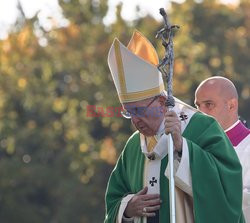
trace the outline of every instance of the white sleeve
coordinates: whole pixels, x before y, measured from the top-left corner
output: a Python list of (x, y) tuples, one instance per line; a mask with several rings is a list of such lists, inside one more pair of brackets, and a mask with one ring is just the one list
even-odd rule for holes
[(243, 186), (243, 205), (242, 207), (246, 222), (246, 223), (250, 223), (250, 158), (249, 160), (250, 154), (250, 137), (246, 137), (236, 148), (235, 146), (235, 150), (238, 156), (242, 166)]
[(246, 223), (250, 223), (250, 190), (249, 190), (245, 188), (244, 190), (243, 188), (243, 212), (245, 217)]
[(133, 219), (134, 218), (125, 218), (123, 215), (128, 203), (132, 198), (135, 194), (130, 194), (126, 196), (122, 199), (119, 209), (118, 214), (116, 219), (116, 223), (129, 222), (134, 222)]
[[(174, 159), (174, 167), (175, 181), (175, 185), (185, 192), (191, 196), (193, 196), (192, 189), (192, 184), (190, 168), (189, 156), (189, 152), (187, 142), (185, 138), (183, 138), (182, 155), (181, 160), (179, 161), (176, 159)], [(165, 176), (169, 178), (169, 163), (165, 171)]]

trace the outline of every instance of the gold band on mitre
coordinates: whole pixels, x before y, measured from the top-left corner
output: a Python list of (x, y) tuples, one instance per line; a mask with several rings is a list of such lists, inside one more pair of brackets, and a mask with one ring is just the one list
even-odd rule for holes
[(146, 91), (136, 92), (128, 93), (121, 95), (123, 94), (119, 94), (118, 96), (122, 104), (123, 103), (132, 102), (142, 100), (153, 97), (157, 95), (159, 95), (163, 92), (165, 88), (163, 82), (160, 86), (152, 89), (144, 90)]

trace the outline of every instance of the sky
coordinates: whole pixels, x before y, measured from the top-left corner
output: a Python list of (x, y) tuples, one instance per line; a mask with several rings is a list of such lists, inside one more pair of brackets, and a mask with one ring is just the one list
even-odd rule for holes
[[(134, 19), (139, 16), (143, 16), (146, 14), (150, 14), (158, 20), (162, 19), (159, 13), (159, 8), (166, 8), (170, 5), (170, 0), (108, 0), (109, 9), (103, 21), (106, 26), (114, 22), (116, 18), (115, 13), (116, 6), (121, 2), (123, 3), (122, 11), (121, 13), (124, 20), (130, 21)], [(39, 23), (45, 30), (49, 30), (52, 28), (52, 24), (58, 27), (67, 25), (68, 21), (63, 17), (62, 10), (58, 3), (58, 0), (19, 0), (22, 6), (24, 13), (27, 18), (32, 18), (36, 13), (39, 19)], [(8, 33), (10, 29), (11, 25), (15, 24), (18, 16), (18, 11), (17, 6), (18, 0), (0, 0), (0, 39), (4, 39), (8, 37)], [(235, 4), (240, 0), (219, 0), (226, 4)], [(136, 13), (136, 5), (140, 5), (140, 11)], [(174, 0), (181, 3), (185, 0)]]
[[(162, 17), (159, 13), (159, 8), (163, 8), (167, 9), (170, 5), (171, 0), (108, 0), (109, 7), (108, 12), (105, 18), (104, 19), (104, 25), (108, 25), (115, 21), (116, 17), (115, 16), (115, 9), (117, 5), (121, 2), (123, 3), (121, 14), (122, 18), (128, 21), (130, 21), (134, 19), (139, 16), (144, 16), (145, 14), (149, 14), (153, 16), (156, 19), (161, 21)], [(225, 4), (236, 4), (240, 1), (238, 0), (217, 0)], [(140, 5), (140, 10), (139, 15), (136, 11), (136, 5)], [(186, 0), (172, 0), (172, 1), (180, 3), (182, 3)], [(201, 0), (196, 0), (199, 1), (203, 1)]]
[[(39, 21), (40, 25), (46, 30), (50, 30), (52, 27), (52, 23), (56, 26), (64, 26), (68, 24), (66, 19), (62, 16), (62, 10), (58, 3), (58, 0), (19, 0), (23, 10), (26, 18), (32, 18), (37, 14)], [(9, 29), (11, 25), (15, 24), (16, 21), (19, 14), (18, 7), (17, 9), (18, 0), (0, 0), (0, 39), (4, 39), (7, 38)]]

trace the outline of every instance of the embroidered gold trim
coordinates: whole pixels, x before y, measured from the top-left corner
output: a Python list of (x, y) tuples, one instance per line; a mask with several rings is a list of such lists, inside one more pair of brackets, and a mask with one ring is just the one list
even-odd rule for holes
[(126, 86), (124, 72), (123, 64), (122, 59), (120, 48), (119, 42), (116, 40), (114, 43), (115, 50), (115, 54), (116, 60), (118, 71), (118, 77), (120, 85), (121, 94), (126, 94), (127, 90), (126, 92)]
[(164, 84), (162, 83), (161, 85), (155, 88), (149, 89), (144, 91), (128, 93), (124, 94), (119, 94), (120, 101), (124, 103), (129, 102), (137, 101), (152, 97), (157, 95), (161, 93), (164, 89)]

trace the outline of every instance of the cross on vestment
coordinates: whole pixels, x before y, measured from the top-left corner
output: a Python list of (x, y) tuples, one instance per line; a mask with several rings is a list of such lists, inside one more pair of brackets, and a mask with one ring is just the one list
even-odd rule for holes
[(152, 186), (154, 186), (155, 183), (157, 183), (157, 179), (154, 178), (156, 177), (152, 177), (152, 180), (149, 181), (149, 184)]
[(181, 121), (186, 121), (184, 120), (188, 119), (188, 116), (182, 112), (179, 117), (180, 117)]

